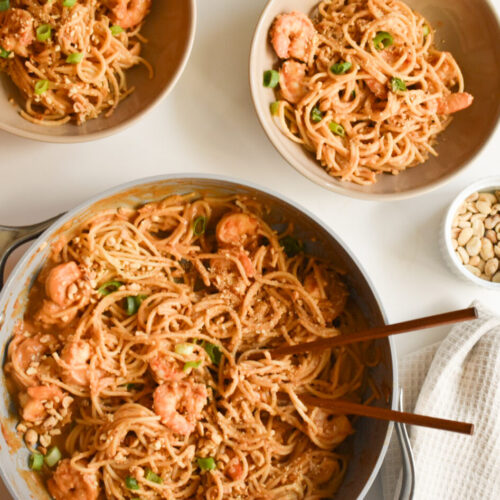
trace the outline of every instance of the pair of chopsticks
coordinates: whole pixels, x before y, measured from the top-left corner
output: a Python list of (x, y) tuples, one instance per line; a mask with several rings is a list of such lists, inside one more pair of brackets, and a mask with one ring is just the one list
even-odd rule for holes
[[(372, 341), (394, 335), (455, 323), (472, 320), (478, 317), (476, 308), (468, 308), (385, 326), (373, 328), (352, 334), (323, 339), (312, 342), (282, 347), (271, 350), (270, 353), (273, 357), (319, 351), (358, 342)], [(382, 408), (335, 399), (320, 398), (308, 395), (301, 395), (300, 399), (304, 404), (329, 409), (339, 413), (374, 418), (388, 421), (392, 421), (472, 435), (474, 431), (473, 424)]]

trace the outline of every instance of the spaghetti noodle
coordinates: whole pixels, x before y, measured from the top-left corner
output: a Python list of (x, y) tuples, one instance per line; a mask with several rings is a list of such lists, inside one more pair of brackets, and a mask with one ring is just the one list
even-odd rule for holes
[(348, 464), (348, 453), (337, 449), (354, 431), (354, 422), (345, 416), (306, 406), (300, 401), (303, 394), (360, 401), (370, 381), (367, 368), (378, 363), (378, 353), (363, 343), (315, 353), (272, 359), (267, 349), (351, 332), (357, 317), (346, 304), (348, 295), (337, 269), (304, 253), (300, 242), (292, 237), (290, 227), (280, 235), (265, 223), (265, 209), (250, 197), (205, 197), (191, 193), (137, 207), (106, 210), (81, 223), (68, 238), (54, 244), (52, 254), (31, 290), (27, 310), (9, 346), (5, 370), (16, 389), (21, 421), (18, 428), (33, 453), (32, 460), (47, 477), (48, 490), (56, 500), (111, 498), (115, 499), (204, 498), (211, 499), (330, 498), (340, 485)]
[(272, 82), (269, 76), (264, 84), (273, 88), (279, 83), (278, 100), (271, 108), (286, 136), (312, 153), (331, 176), (362, 185), (375, 183), (379, 173), (398, 174), (407, 168), (423, 163), (429, 154), (437, 155), (435, 148), (436, 136), (450, 124), (450, 115), (469, 106), (474, 98), (464, 91), (464, 81), (457, 63), (449, 52), (438, 51), (434, 46), (434, 33), (426, 19), (399, 0), (325, 0), (318, 5), (314, 23), (305, 14), (294, 12), (278, 16), (270, 30), (271, 42), (279, 58), (283, 60), (279, 73)]
[(151, 0), (54, 0), (50, 1), (28, 0), (13, 0), (1, 3), (8, 8), (0, 12), (0, 70), (8, 74), (25, 98), (25, 105), (19, 114), (29, 121), (47, 126), (56, 126), (72, 121), (81, 124), (102, 114), (109, 117), (121, 101), (135, 89), (127, 85), (126, 70), (140, 63), (145, 64), (152, 78), (153, 72), (151, 65), (140, 56), (141, 44), (147, 41), (140, 35), (141, 25), (151, 5)]

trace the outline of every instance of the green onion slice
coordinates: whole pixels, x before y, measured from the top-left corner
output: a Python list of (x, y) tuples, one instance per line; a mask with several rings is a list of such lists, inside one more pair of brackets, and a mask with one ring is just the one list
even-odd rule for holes
[(117, 25), (114, 25), (110, 27), (110, 30), (113, 36), (116, 36), (124, 31), (124, 30), (121, 26)]
[(356, 97), (356, 91), (353, 90), (350, 95), (350, 98), (353, 99)]
[(201, 470), (207, 471), (216, 469), (216, 463), (213, 457), (207, 457), (205, 458), (197, 458), (197, 463)]
[(219, 365), (222, 355), (222, 353), (218, 346), (206, 341), (203, 341), (202, 346), (207, 353), (211, 360), (215, 365)]
[(52, 32), (51, 26), (48, 24), (43, 24), (39, 26), (38, 26), (36, 30), (36, 37), (38, 41), (43, 42), (51, 38)]
[(11, 51), (8, 51), (0, 47), (0, 57), (3, 58), (8, 58), (11, 53)]
[(394, 78), (391, 78), (391, 88), (393, 92), (403, 91), (407, 91), (407, 87), (405, 83), (402, 79), (396, 77), (392, 77)]
[(34, 90), (35, 94), (40, 95), (41, 95), (46, 92), (49, 88), (49, 81), (45, 79), (41, 80), (39, 80), (35, 83)]
[(43, 466), (44, 458), (42, 454), (38, 452), (35, 452), (30, 455), (29, 460), (29, 468), (32, 470), (37, 471), (41, 470), (42, 466)]
[(278, 115), (279, 111), (279, 101), (276, 101), (270, 104), (270, 109), (271, 115), (276, 116)]
[(330, 69), (334, 74), (339, 75), (344, 74), (352, 67), (352, 63), (347, 61), (342, 61), (344, 62), (339, 62), (332, 65)]
[(58, 447), (56, 446), (52, 446), (47, 452), (47, 453), (44, 458), (46, 464), (50, 467), (52, 467), (57, 464), (62, 457), (62, 455)]
[(0, 0), (0, 11), (5, 11), (9, 9), (10, 7), (10, 0)]
[(394, 44), (393, 36), (389, 33), (385, 31), (379, 31), (373, 39), (373, 43), (375, 47), (377, 50), (381, 50), (386, 48)]
[(205, 233), (207, 218), (204, 216), (199, 216), (194, 220), (193, 225), (193, 233), (197, 236), (199, 236)]
[(104, 296), (108, 295), (113, 292), (117, 291), (117, 290), (124, 284), (118, 281), (107, 281), (109, 282), (105, 282), (98, 290), (98, 294), (99, 293)]
[(274, 88), (278, 85), (279, 81), (279, 72), (275, 70), (268, 70), (263, 72), (263, 86), (266, 87), (270, 88)]
[(192, 369), (197, 369), (201, 364), (201, 360), (197, 360), (199, 361), (189, 361), (184, 364), (183, 368), (183, 372), (188, 373), (190, 373)]
[(184, 355), (189, 355), (193, 353), (195, 348), (195, 345), (191, 343), (180, 343), (175, 346), (175, 351), (177, 354)]
[(68, 7), (73, 7), (75, 5), (76, 1), (77, 0), (64, 0), (63, 2), (63, 6)]
[(154, 473), (151, 469), (147, 469), (145, 475), (145, 479), (152, 482), (159, 484), (161, 484), (163, 483), (163, 479), (158, 475)]
[(344, 137), (345, 135), (345, 131), (342, 125), (339, 124), (333, 121), (329, 123), (329, 129), (335, 134), (339, 136)]
[(423, 33), (424, 37), (427, 37), (430, 33), (430, 29), (428, 25), (427, 24), (423, 26)]
[(288, 235), (280, 239), (279, 242), (283, 248), (286, 254), (289, 258), (293, 257), (297, 255), (303, 251), (303, 246), (302, 242), (292, 236)]
[(310, 116), (311, 116), (311, 120), (316, 123), (320, 122), (323, 118), (323, 114), (316, 106), (312, 108)]
[(147, 297), (146, 295), (139, 295), (135, 296), (132, 296), (126, 297), (126, 312), (128, 316), (132, 316), (132, 315), (136, 314), (139, 308), (142, 303)]
[(69, 54), (66, 59), (66, 62), (72, 64), (76, 64), (80, 63), (83, 59), (83, 53), (78, 52), (74, 52), (76, 53)]
[(125, 483), (128, 489), (133, 490), (139, 490), (140, 488), (138, 482), (134, 477), (128, 476), (127, 476), (125, 480)]

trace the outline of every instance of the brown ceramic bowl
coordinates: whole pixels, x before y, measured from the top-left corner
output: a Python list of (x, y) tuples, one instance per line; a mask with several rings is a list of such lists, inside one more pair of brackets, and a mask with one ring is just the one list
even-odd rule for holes
[[(120, 104), (108, 119), (102, 115), (80, 126), (70, 123), (57, 127), (47, 127), (30, 123), (19, 115), (19, 108), (24, 102), (23, 97), (7, 75), (0, 73), (0, 129), (23, 137), (47, 142), (70, 143), (87, 141), (105, 137), (121, 130), (141, 117), (172, 90), (186, 65), (193, 44), (196, 22), (196, 0), (155, 0), (141, 32), (148, 39), (148, 43), (144, 44), (142, 55), (153, 65), (155, 76), (150, 80), (147, 70), (141, 66), (137, 66), (127, 71), (127, 78), (130, 86), (134, 86), (136, 90)], [(16, 105), (9, 103), (10, 98), (14, 99)]]
[(500, 26), (494, 9), (487, 0), (405, 0), (408, 5), (426, 17), (437, 31), (436, 42), (439, 48), (450, 51), (455, 57), (463, 72), (467, 91), (475, 96), (472, 107), (457, 114), (449, 127), (438, 138), (438, 157), (432, 157), (423, 164), (394, 176), (388, 174), (380, 175), (376, 184), (369, 186), (360, 186), (352, 183), (339, 181), (328, 175), (315, 159), (299, 145), (292, 142), (282, 133), (269, 112), (269, 104), (275, 100), (273, 90), (262, 86), (262, 73), (276, 64), (277, 58), (268, 41), (269, 28), (277, 14), (294, 10), (311, 13), (320, 0), (270, 0), (264, 10), (258, 23), (253, 40), (250, 59), (250, 82), (253, 100), (260, 121), (271, 142), (287, 161), (302, 174), (318, 184), (332, 191), (358, 198), (373, 199), (394, 199), (414, 196), (438, 187), (467, 166), (493, 133), (500, 114)]

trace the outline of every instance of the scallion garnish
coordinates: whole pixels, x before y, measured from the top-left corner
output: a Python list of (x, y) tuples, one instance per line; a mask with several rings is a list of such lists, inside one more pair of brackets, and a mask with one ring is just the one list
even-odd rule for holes
[(128, 316), (132, 316), (132, 315), (136, 314), (141, 304), (147, 297), (146, 295), (138, 295), (136, 296), (132, 296), (126, 297), (126, 312)]
[(188, 373), (190, 373), (193, 369), (197, 369), (201, 364), (201, 360), (197, 360), (199, 361), (189, 361), (184, 364), (183, 368), (183, 372)]
[(109, 282), (105, 282), (98, 290), (98, 294), (99, 293), (104, 296), (108, 295), (113, 292), (117, 291), (117, 290), (124, 284), (118, 281), (107, 281)]
[(43, 466), (44, 458), (42, 454), (38, 452), (35, 452), (30, 455), (29, 460), (29, 468), (32, 470), (37, 471), (41, 470), (42, 466)]
[(343, 137), (345, 136), (345, 131), (342, 125), (339, 124), (333, 121), (328, 124), (329, 129), (336, 135)]
[(403, 91), (407, 91), (407, 87), (405, 83), (402, 79), (396, 77), (392, 77), (394, 78), (391, 78), (391, 88), (393, 92)]
[(207, 471), (216, 469), (216, 463), (213, 457), (207, 457), (205, 458), (197, 458), (197, 463), (198, 465), (203, 471)]
[(139, 490), (140, 488), (138, 482), (134, 477), (128, 476), (127, 476), (125, 480), (126, 487), (131, 490)]
[(11, 51), (8, 51), (0, 47), (0, 57), (5, 59), (9, 57), (11, 53)]
[(41, 95), (46, 92), (49, 88), (49, 81), (45, 79), (41, 80), (39, 80), (35, 83), (34, 90), (35, 94), (40, 95)]
[(279, 82), (279, 72), (275, 70), (268, 70), (263, 72), (263, 85), (264, 87), (273, 88), (277, 86)]
[(68, 7), (73, 7), (75, 5), (76, 1), (77, 0), (63, 0), (63, 6)]
[(9, 9), (10, 7), (10, 0), (0, 0), (0, 11), (5, 11)]
[(427, 24), (423, 26), (423, 36), (426, 37), (430, 34), (430, 29), (428, 25)]
[(80, 63), (83, 59), (83, 53), (78, 52), (74, 52), (76, 53), (69, 54), (66, 59), (66, 62), (70, 64), (76, 64)]
[(159, 484), (161, 484), (163, 483), (163, 479), (158, 475), (151, 470), (152, 469), (147, 469), (145, 475), (145, 479), (152, 482)]
[(276, 116), (278, 115), (279, 111), (279, 101), (275, 101), (270, 104), (270, 109), (271, 115)]
[(342, 61), (344, 62), (339, 62), (332, 65), (330, 69), (334, 74), (339, 75), (344, 74), (352, 67), (352, 63), (347, 61)]
[(205, 233), (207, 218), (204, 216), (199, 216), (194, 220), (193, 225), (193, 233), (197, 236), (199, 236)]
[(312, 121), (317, 123), (321, 121), (323, 118), (323, 114), (316, 106), (312, 108), (310, 116)]
[(58, 447), (56, 446), (52, 446), (47, 452), (47, 453), (44, 458), (45, 463), (50, 467), (52, 467), (57, 464), (62, 457), (62, 455)]
[(175, 346), (175, 351), (177, 354), (184, 355), (189, 355), (193, 353), (195, 348), (195, 345), (190, 343), (180, 343)]
[(116, 36), (124, 31), (122, 27), (118, 25), (114, 25), (110, 27), (110, 30), (113, 36)]
[(386, 48), (390, 46), (394, 43), (393, 36), (389, 33), (385, 31), (379, 31), (373, 39), (373, 43), (375, 47), (377, 50), (381, 50)]
[(218, 346), (206, 341), (203, 341), (202, 346), (207, 353), (211, 360), (215, 365), (219, 365), (222, 355), (222, 353)]
[(356, 92), (353, 90), (350, 95), (350, 98), (353, 99), (356, 97)]
[(290, 258), (295, 256), (303, 251), (303, 246), (302, 242), (295, 238), (289, 235), (287, 235), (280, 239), (279, 242), (283, 248), (287, 256)]
[(51, 38), (52, 32), (51, 26), (48, 24), (43, 24), (39, 26), (38, 26), (36, 30), (36, 37), (38, 41), (43, 42)]

